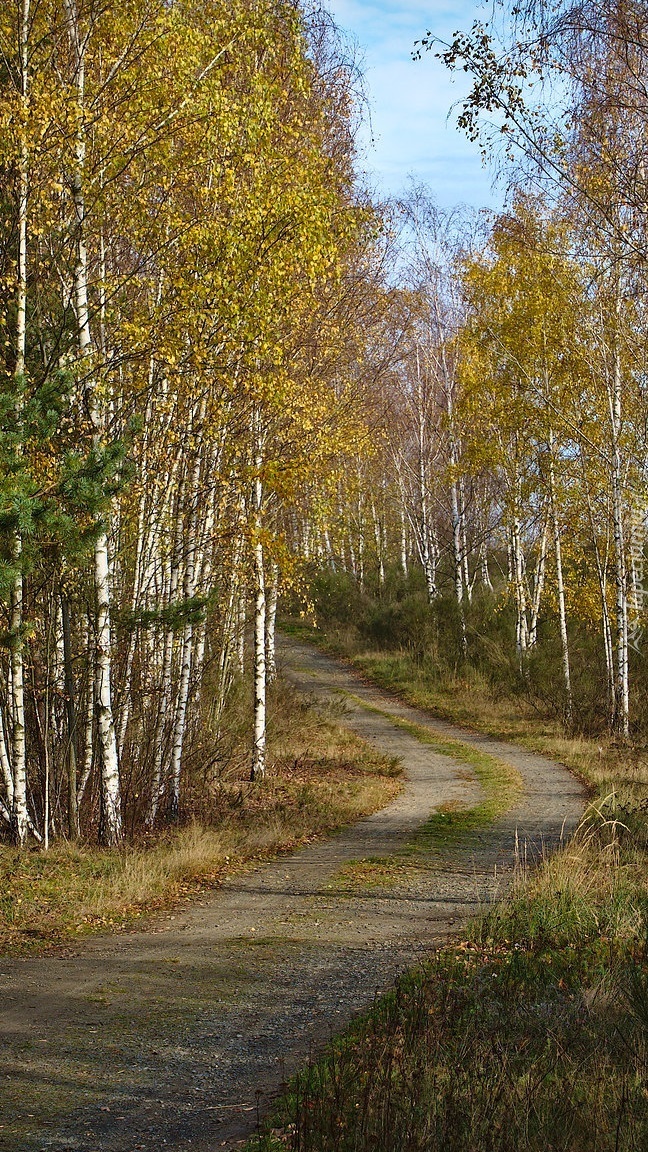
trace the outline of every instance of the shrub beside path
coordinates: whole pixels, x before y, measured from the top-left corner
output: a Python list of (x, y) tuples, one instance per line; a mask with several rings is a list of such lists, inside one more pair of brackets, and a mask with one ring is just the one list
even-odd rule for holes
[[(363, 682), (352, 671), (306, 645), (282, 637), (280, 663), (297, 688), (321, 700), (339, 700), (345, 724), (403, 763), (406, 785), (392, 804), (343, 832), (229, 881), (209, 900), (161, 919), (151, 931), (93, 939), (67, 955), (0, 960), (2, 1011), (0, 1149), (93, 1152), (136, 1152), (168, 1148), (178, 1152), (208, 1152), (233, 1147), (254, 1129), (257, 1113), (303, 1060), (417, 960), (505, 890), (521, 852), (532, 858), (555, 847), (577, 825), (585, 803), (582, 788), (562, 764), (431, 718)], [(522, 777), (522, 789), (509, 812), (433, 857), (428, 866), (397, 870), (395, 882), (347, 886), (339, 879), (354, 861), (370, 858), (384, 860), (404, 847), (434, 810), (478, 805), (483, 793), (470, 765), (421, 741), (407, 723), (429, 730), (439, 741), (461, 741), (512, 766)]]

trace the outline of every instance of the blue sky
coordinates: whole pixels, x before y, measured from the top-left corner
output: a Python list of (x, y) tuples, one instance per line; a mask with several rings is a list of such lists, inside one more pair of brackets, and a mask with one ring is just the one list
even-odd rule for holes
[(447, 41), (456, 29), (468, 29), (474, 19), (484, 15), (484, 8), (473, 0), (446, 3), (442, 0), (405, 0), (400, 4), (392, 0), (328, 0), (327, 5), (337, 23), (357, 41), (364, 68), (372, 112), (373, 144), (368, 129), (364, 130), (365, 166), (381, 192), (397, 193), (403, 189), (410, 174), (430, 187), (440, 205), (448, 208), (462, 202), (477, 207), (496, 207), (502, 202), (502, 190), (492, 190), (490, 175), (483, 169), (477, 146), (469, 143), (454, 125), (454, 116), (447, 117), (452, 105), (468, 90), (462, 74), (455, 82), (430, 51), (417, 63), (410, 58), (414, 43), (429, 30)]

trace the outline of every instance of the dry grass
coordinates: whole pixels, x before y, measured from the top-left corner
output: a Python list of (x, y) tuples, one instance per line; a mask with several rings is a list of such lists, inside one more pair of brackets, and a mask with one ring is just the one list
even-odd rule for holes
[(8, 846), (0, 846), (0, 946), (4, 953), (40, 950), (67, 943), (95, 930), (122, 930), (178, 903), (218, 887), (224, 876), (324, 835), (384, 806), (400, 791), (400, 765), (380, 755), (338, 724), (333, 714), (326, 716), (302, 704), (293, 692), (283, 690), (276, 710), (269, 772), (264, 784), (250, 784), (242, 767), (226, 774), (213, 787), (207, 821), (188, 821), (184, 826), (141, 837), (138, 842), (120, 851), (58, 842), (47, 854), (39, 850), (19, 852)]
[[(443, 681), (405, 653), (363, 652), (343, 647), (338, 634), (334, 647), (374, 682), (435, 715), (542, 752), (572, 767), (590, 787), (591, 806), (573, 841), (529, 874), (520, 871), (510, 898), (471, 925), (463, 942), (442, 950), (426, 965), (409, 975), (320, 1060), (311, 1065), (296, 1079), (268, 1129), (253, 1146), (256, 1150), (314, 1152), (433, 1152), (440, 1147), (452, 1152), (635, 1152), (648, 1146), (648, 755), (647, 748), (566, 736), (554, 720), (543, 718), (524, 701), (497, 697), (477, 675)], [(374, 872), (377, 877), (386, 862), (375, 861)]]

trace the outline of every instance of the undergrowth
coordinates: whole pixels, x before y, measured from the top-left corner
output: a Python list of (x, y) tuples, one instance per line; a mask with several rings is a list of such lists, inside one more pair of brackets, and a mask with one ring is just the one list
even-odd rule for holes
[(493, 907), (467, 929), (463, 941), (443, 949), (398, 982), (397, 987), (292, 1081), (280, 1105), (252, 1145), (260, 1152), (283, 1149), (299, 1152), (618, 1152), (643, 1152), (648, 1143), (648, 758), (642, 746), (566, 734), (557, 718), (495, 687), (478, 669), (440, 672), (412, 652), (368, 649), (351, 626), (320, 631), (316, 641), (350, 660), (366, 677), (430, 713), (549, 754), (577, 770), (589, 787), (592, 804), (572, 841), (530, 873), (520, 868), (509, 900)]
[(511, 899), (491, 909), (470, 927), (462, 941), (439, 952), (400, 980), (395, 989), (294, 1079), (266, 1127), (250, 1146), (258, 1152), (286, 1149), (302, 1152), (565, 1152), (640, 1152), (648, 1146), (648, 901), (645, 861), (627, 829), (618, 821), (612, 802), (590, 811), (573, 841), (529, 876), (520, 870)]
[(211, 782), (209, 803), (203, 802), (199, 819), (143, 836), (123, 849), (106, 849), (58, 841), (50, 850), (18, 851), (7, 845), (0, 846), (0, 947), (4, 954), (40, 950), (73, 942), (92, 930), (124, 930), (161, 911), (218, 886), (225, 876), (348, 824), (388, 803), (400, 789), (400, 764), (368, 747), (360, 738), (340, 726), (332, 710), (328, 716), (304, 703), (290, 687), (282, 683), (274, 691), (268, 776), (262, 784), (251, 784), (244, 756)]

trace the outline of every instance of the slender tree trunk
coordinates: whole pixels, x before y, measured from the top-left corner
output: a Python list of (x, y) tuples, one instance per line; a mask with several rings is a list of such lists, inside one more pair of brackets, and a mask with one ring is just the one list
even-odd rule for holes
[(95, 580), (97, 620), (96, 629), (95, 699), (102, 774), (101, 840), (108, 845), (117, 845), (123, 838), (120, 783), (116, 737), (113, 719), (111, 691), (111, 641), (108, 544), (107, 534), (102, 531), (95, 545)]
[(11, 814), (13, 806), (14, 786), (8, 751), (8, 746), (4, 716), (4, 709), (0, 706), (0, 768), (5, 788), (7, 813), (10, 824), (11, 822)]
[(83, 757), (81, 778), (77, 792), (77, 810), (80, 806), (92, 772), (94, 747), (95, 695), (94, 659), (92, 651), (93, 643), (93, 636), (90, 618), (86, 617), (84, 630), (85, 650), (88, 655), (88, 662), (85, 712), (83, 738)]
[(567, 625), (561, 542), (556, 495), (553, 450), (554, 441), (552, 432), (549, 439), (549, 487), (556, 569), (556, 574), (563, 671), (566, 701), (566, 718), (569, 725), (573, 723), (573, 706)]
[(479, 545), (479, 566), (481, 583), (488, 591), (493, 592), (493, 586), (489, 571), (487, 543), (484, 538)]
[[(117, 845), (123, 839), (119, 767), (112, 701), (111, 675), (112, 671), (108, 537), (106, 526), (97, 533), (94, 551), (94, 567), (96, 610), (95, 702), (102, 771), (102, 796), (100, 838), (108, 845)], [(86, 243), (86, 208), (84, 190), (86, 149), (85, 132), (85, 53), (88, 39), (81, 36), (76, 0), (66, 0), (69, 38), (75, 64), (75, 82), (78, 111), (78, 125), (75, 146), (75, 168), (72, 181), (72, 198), (75, 216), (76, 240), (76, 257), (74, 271), (74, 294), (78, 336), (79, 360), (86, 377), (85, 385), (95, 450), (100, 451), (105, 430), (104, 419), (91, 365), (92, 341), (89, 319), (88, 286), (88, 263)]]
[(516, 512), (511, 527), (511, 552), (516, 612), (516, 647), (520, 669), (522, 670), (529, 645), (527, 613), (527, 604), (524, 574), (524, 557), (522, 547), (520, 522)]
[(400, 530), (400, 560), (402, 573), (406, 580), (408, 576), (408, 546), (407, 521), (402, 496), (399, 502)]
[[(190, 619), (184, 626), (182, 642), (180, 677), (178, 697), (172, 743), (170, 777), (171, 782), (169, 812), (171, 819), (178, 819), (180, 796), (180, 781), (183, 749), (187, 722), (194, 629), (193, 623)], [(183, 593), (186, 602), (192, 600), (195, 595), (197, 512), (199, 497), (200, 467), (200, 456), (197, 454), (191, 478), (190, 493), (190, 508), (187, 527), (187, 545)], [(204, 418), (204, 411), (201, 411), (198, 422), (200, 428)]]
[(253, 547), (253, 563), (255, 583), (254, 654), (254, 725), (251, 780), (263, 780), (266, 770), (266, 697), (267, 679), (266, 656), (266, 600), (264, 555), (262, 535), (263, 489), (261, 470), (263, 464), (259, 413), (255, 413), (253, 418), (255, 451), (255, 475), (252, 494), (253, 521), (252, 525)]
[(616, 606), (616, 653), (617, 657), (614, 730), (625, 738), (629, 737), (629, 678), (628, 655), (628, 608), (626, 556), (623, 517), (623, 467), (620, 442), (622, 422), (622, 377), (619, 347), (619, 324), (620, 296), (619, 292), (614, 340), (612, 379), (608, 388), (610, 415), (612, 467), (611, 472), (613, 533), (615, 552)]
[(276, 619), (279, 583), (279, 566), (273, 559), (270, 563), (270, 578), (267, 595), (266, 614), (266, 664), (267, 682), (272, 683), (276, 678), (277, 673), (276, 656)]
[(535, 568), (529, 632), (529, 649), (536, 648), (538, 622), (545, 582), (548, 535), (548, 520), (546, 509), (543, 510), (542, 530), (540, 540), (537, 563)]
[[(11, 813), (12, 838), (16, 844), (23, 845), (26, 841), (29, 823), (27, 806), (26, 735), (24, 696), (23, 589), (23, 549), (21, 528), (16, 527), (12, 545), (13, 581), (11, 592), (10, 644), (12, 706), (12, 743), (13, 799)], [(29, 158), (25, 136), (29, 106), (29, 92), (28, 57), (30, 5), (29, 0), (21, 0), (19, 12), (19, 35), (21, 134), (18, 189), (18, 256), (17, 260), (15, 400), (18, 423), (21, 419), (26, 367), (27, 244), (28, 193), (29, 189)]]
[(460, 478), (458, 486), (459, 496), (459, 507), (460, 529), (462, 559), (463, 571), (463, 578), (466, 597), (471, 603), (473, 585), (475, 580), (475, 576), (470, 581), (467, 527), (465, 488), (463, 478)]
[(603, 560), (600, 553), (592, 511), (590, 498), (588, 493), (588, 506), (593, 543), (601, 601), (603, 642), (606, 666), (610, 727), (614, 725), (616, 694), (616, 682), (613, 633), (607, 594), (607, 557)]
[[(451, 485), (451, 518), (453, 549), (455, 594), (460, 618), (461, 642), (461, 648), (464, 659), (467, 655), (467, 638), (464, 605), (464, 577), (462, 531), (458, 484), (454, 481)], [(451, 465), (455, 465), (454, 452), (454, 447), (451, 451)]]
[(246, 636), (247, 614), (247, 584), (245, 580), (240, 580), (238, 586), (237, 638), (237, 647), (236, 651), (237, 661), (237, 669), (240, 676), (243, 676), (245, 672), (245, 658)]
[(379, 584), (380, 588), (384, 588), (385, 578), (385, 572), (382, 542), (382, 533), (379, 515), (377, 512), (375, 502), (372, 495), (371, 502), (371, 510), (376, 548), (378, 568)]
[(68, 601), (65, 592), (61, 591), (60, 597), (62, 618), (65, 707), (67, 722), (67, 771), (68, 793), (68, 835), (71, 840), (78, 840), (79, 830), (77, 796), (76, 719), (75, 689), (72, 662), (71, 634)]

